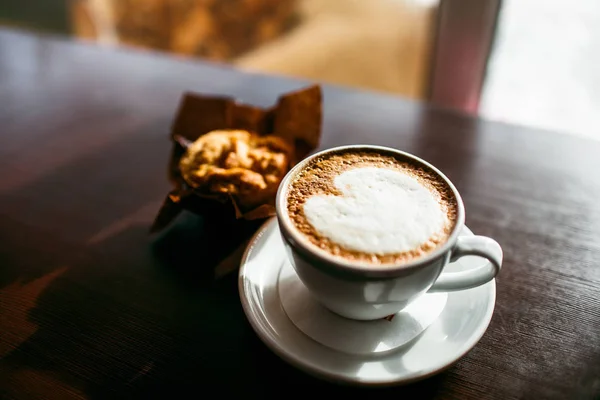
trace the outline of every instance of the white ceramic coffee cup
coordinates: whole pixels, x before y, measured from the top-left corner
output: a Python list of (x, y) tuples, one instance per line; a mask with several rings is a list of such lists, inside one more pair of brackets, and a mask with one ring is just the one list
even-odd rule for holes
[[(370, 145), (352, 145), (332, 148), (309, 156), (291, 169), (282, 182), (277, 193), (276, 202), (276, 209), (279, 228), (291, 263), (300, 279), (319, 302), (333, 312), (348, 318), (360, 320), (371, 320), (383, 318), (400, 311), (426, 292), (454, 291), (472, 288), (489, 282), (498, 274), (501, 268), (503, 254), (500, 245), (493, 239), (483, 236), (459, 236), (463, 228), (465, 219), (464, 204), (456, 188), (445, 175), (432, 165), (413, 155), (390, 148)], [(431, 170), (447, 183), (452, 190), (456, 199), (457, 209), (457, 220), (453, 230), (445, 243), (434, 251), (410, 262), (397, 265), (371, 266), (348, 261), (321, 251), (317, 251), (295, 227), (289, 216), (287, 209), (287, 197), (290, 183), (298, 173), (308, 165), (314, 158), (330, 153), (349, 149), (357, 150), (366, 149), (380, 151), (384, 154), (392, 153)], [(443, 272), (444, 267), (450, 262), (462, 257), (474, 255), (486, 258), (489, 262), (471, 270), (460, 272)]]

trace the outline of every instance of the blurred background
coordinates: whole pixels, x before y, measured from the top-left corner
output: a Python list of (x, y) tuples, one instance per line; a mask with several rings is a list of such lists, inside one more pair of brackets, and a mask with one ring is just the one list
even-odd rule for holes
[(173, 0), (0, 0), (0, 26), (58, 35), (101, 45), (164, 52), (174, 55), (228, 63), (247, 70), (307, 78), (315, 81), (395, 94), (491, 119), (600, 139), (600, 0)]

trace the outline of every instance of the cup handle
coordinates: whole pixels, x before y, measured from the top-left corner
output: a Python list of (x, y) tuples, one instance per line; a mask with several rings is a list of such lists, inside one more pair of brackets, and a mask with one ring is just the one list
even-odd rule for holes
[(482, 236), (460, 236), (450, 256), (450, 263), (464, 256), (474, 255), (486, 258), (489, 262), (482, 266), (465, 271), (457, 272), (442, 272), (428, 292), (445, 292), (463, 290), (479, 286), (491, 281), (499, 272), (502, 265), (503, 253), (499, 244), (494, 240), (488, 237)]

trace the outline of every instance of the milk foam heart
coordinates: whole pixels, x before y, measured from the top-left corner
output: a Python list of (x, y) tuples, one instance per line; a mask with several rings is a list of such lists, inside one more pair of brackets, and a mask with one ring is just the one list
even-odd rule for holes
[(344, 172), (334, 178), (334, 183), (342, 195), (314, 195), (309, 197), (304, 205), (304, 214), (307, 220), (319, 234), (347, 249), (360, 252), (379, 254), (401, 253), (418, 248), (438, 232), (442, 231), (447, 222), (447, 217), (435, 195), (415, 178), (398, 170), (373, 167), (359, 167)]

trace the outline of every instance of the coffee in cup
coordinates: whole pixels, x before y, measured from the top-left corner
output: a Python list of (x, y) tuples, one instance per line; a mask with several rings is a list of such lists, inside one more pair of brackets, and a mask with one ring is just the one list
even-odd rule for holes
[(287, 212), (296, 229), (301, 232), (305, 240), (318, 252), (326, 252), (346, 262), (380, 266), (397, 266), (417, 259), (431, 252), (447, 241), (456, 223), (457, 204), (451, 189), (444, 180), (421, 165), (380, 150), (358, 149), (325, 154), (312, 160), (292, 179), (287, 195)]
[[(329, 149), (310, 156), (293, 167), (283, 179), (278, 189), (276, 203), (278, 226), (290, 261), (299, 278), (315, 298), (329, 310), (347, 318), (362, 320), (380, 319), (400, 311), (424, 293), (431, 292), (465, 290), (488, 283), (500, 272), (502, 261), (502, 249), (496, 241), (488, 237), (462, 234), (465, 217), (464, 205), (457, 189), (444, 174), (428, 162), (408, 153), (380, 146), (352, 145)], [(486, 258), (475, 268), (459, 272), (444, 271), (445, 265), (464, 256), (477, 256)]]

